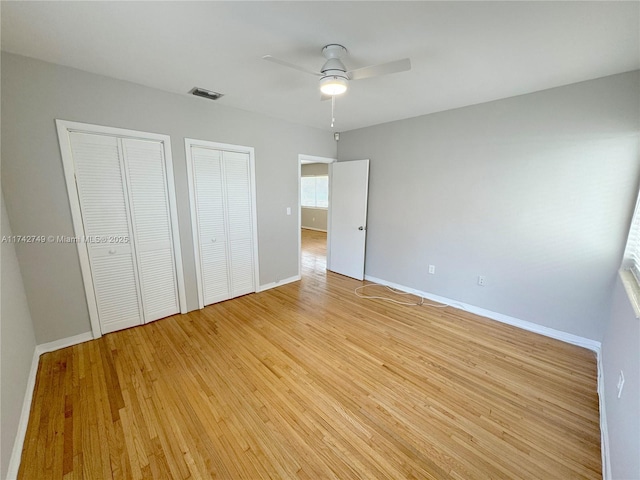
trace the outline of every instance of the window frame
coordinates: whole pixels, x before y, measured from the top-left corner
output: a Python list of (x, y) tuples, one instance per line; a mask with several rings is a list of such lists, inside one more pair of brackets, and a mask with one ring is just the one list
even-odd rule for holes
[(636, 318), (640, 318), (640, 195), (639, 193), (636, 203), (630, 226), (626, 244), (624, 252), (622, 265), (619, 274), (625, 289), (635, 313)]

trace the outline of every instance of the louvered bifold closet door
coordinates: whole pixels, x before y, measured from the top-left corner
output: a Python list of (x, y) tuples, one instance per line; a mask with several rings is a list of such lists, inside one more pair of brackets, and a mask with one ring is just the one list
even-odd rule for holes
[(149, 322), (175, 314), (180, 311), (172, 234), (166, 166), (162, 142), (133, 139), (122, 139), (126, 171), (128, 175), (129, 198), (137, 257), (145, 321)]
[(199, 243), (199, 264), (202, 282), (202, 290), (204, 306), (230, 298), (227, 252), (227, 235), (225, 223), (225, 204), (224, 197), (222, 155), (221, 151), (205, 148), (193, 147), (191, 152), (193, 167), (196, 218)]
[(252, 207), (249, 161), (249, 153), (223, 152), (227, 207), (229, 256), (230, 260), (230, 270), (231, 296), (235, 297), (255, 291), (253, 250)]
[(143, 323), (140, 295), (137, 286), (137, 273), (135, 267), (135, 253), (132, 247), (128, 207), (123, 179), (124, 173), (122, 161), (122, 152), (116, 137), (71, 132), (69, 136), (86, 240), (93, 285), (102, 333), (107, 333)]

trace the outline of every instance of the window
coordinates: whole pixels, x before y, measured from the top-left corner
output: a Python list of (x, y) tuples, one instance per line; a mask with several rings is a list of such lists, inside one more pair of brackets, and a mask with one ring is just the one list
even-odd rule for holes
[(637, 281), (640, 283), (640, 213), (637, 207), (631, 225), (624, 257), (625, 263), (624, 267), (632, 271)]
[(623, 271), (621, 275), (625, 288), (633, 306), (637, 317), (640, 317), (640, 198), (639, 198), (632, 221), (623, 260)]
[(313, 208), (328, 208), (328, 176), (324, 175), (320, 176), (305, 176), (301, 178), (301, 203), (302, 207)]

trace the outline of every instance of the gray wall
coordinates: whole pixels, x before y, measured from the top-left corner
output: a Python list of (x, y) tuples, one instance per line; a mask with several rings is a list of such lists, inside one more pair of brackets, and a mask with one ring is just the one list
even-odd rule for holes
[(328, 175), (329, 164), (325, 163), (312, 163), (308, 164), (301, 164), (301, 176), (310, 175)]
[[(636, 318), (632, 307), (620, 280), (616, 282), (611, 318), (604, 336), (601, 359), (603, 367), (606, 415), (609, 438), (612, 478), (618, 480), (640, 478), (640, 366), (640, 320)], [(625, 381), (621, 398), (617, 399), (617, 384), (620, 371), (624, 371)]]
[[(371, 159), (366, 274), (569, 333), (600, 341), (610, 312), (612, 291), (620, 263), (640, 177), (638, 134), (639, 129), (640, 75), (637, 71), (530, 94), (343, 133), (338, 144), (338, 159), (343, 160), (367, 158)], [(486, 275), (486, 287), (477, 286), (477, 275)], [(436, 275), (427, 274), (428, 264), (436, 265)]]
[[(332, 133), (302, 126), (228, 107), (192, 96), (174, 94), (2, 52), (2, 183), (9, 216), (15, 232), (21, 234), (74, 235), (54, 120), (62, 119), (171, 135), (179, 221), (188, 305), (190, 310), (197, 308), (195, 270), (188, 199), (184, 143), (186, 137), (254, 147), (256, 156), (257, 210), (260, 265), (260, 285), (295, 276), (298, 270), (297, 219), (295, 215), (286, 216), (286, 208), (297, 206), (298, 154), (335, 157), (336, 145)], [(46, 244), (42, 245), (18, 245), (16, 249), (22, 272), (38, 344), (90, 331), (88, 313), (75, 245)]]
[(302, 228), (314, 229), (318, 230), (327, 231), (327, 209), (307, 208), (302, 207), (301, 210), (301, 224)]
[[(1, 285), (0, 289), (1, 303), (0, 342), (1, 386), (0, 409), (1, 413), (0, 458), (0, 478), (6, 478), (9, 463), (18, 427), (32, 361), (36, 345), (35, 336), (22, 279), (13, 243), (1, 243)], [(2, 199), (1, 228), (1, 235), (8, 236), (12, 234), (4, 203)]]
[[(326, 231), (327, 229), (327, 209), (321, 209), (301, 207), (301, 226), (304, 228), (311, 228)], [(301, 172), (302, 176), (309, 175), (328, 175), (328, 164), (324, 163), (301, 164)]]

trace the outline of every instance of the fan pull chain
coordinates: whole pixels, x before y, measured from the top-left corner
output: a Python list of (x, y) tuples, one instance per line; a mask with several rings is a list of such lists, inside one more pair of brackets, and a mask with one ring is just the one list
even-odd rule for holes
[(332, 96), (331, 98), (332, 114), (331, 125), (332, 129), (334, 127), (335, 117), (334, 113), (335, 107), (335, 96)]

